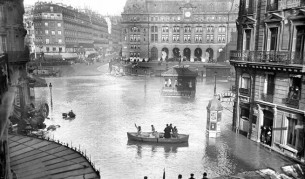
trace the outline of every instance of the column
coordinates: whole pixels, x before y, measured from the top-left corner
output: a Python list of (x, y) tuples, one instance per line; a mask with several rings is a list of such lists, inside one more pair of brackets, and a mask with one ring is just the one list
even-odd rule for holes
[(257, 142), (261, 142), (261, 137), (260, 139), (261, 133), (261, 126), (263, 125), (263, 121), (264, 115), (262, 107), (258, 104), (257, 103), (258, 113), (259, 114), (257, 119), (258, 129), (258, 135)]
[(274, 130), (276, 122), (275, 122), (277, 118), (277, 106), (274, 106), (273, 109), (273, 121), (272, 132), (271, 136), (272, 135), (271, 143), (271, 147), (275, 146), (274, 145)]

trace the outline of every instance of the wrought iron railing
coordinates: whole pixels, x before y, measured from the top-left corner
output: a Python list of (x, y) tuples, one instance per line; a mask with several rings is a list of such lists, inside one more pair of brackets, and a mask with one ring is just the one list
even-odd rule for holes
[(264, 100), (262, 101), (273, 103), (273, 95), (269, 94), (262, 94), (261, 96), (261, 100)]
[(239, 88), (239, 93), (242, 95), (246, 96), (250, 96), (250, 90), (248, 89), (243, 88)]
[(295, 108), (299, 108), (299, 100), (297, 99), (285, 98), (282, 100), (283, 104), (284, 104), (289, 107)]
[(275, 3), (269, 4), (267, 6), (267, 11), (274, 11), (278, 10), (278, 4), (276, 1)]
[(296, 52), (270, 51), (231, 51), (230, 54), (230, 60), (235, 61), (241, 61), (258, 62), (271, 63), (286, 64), (284, 65), (293, 64), (303, 64), (304, 62), (304, 56), (300, 53)]

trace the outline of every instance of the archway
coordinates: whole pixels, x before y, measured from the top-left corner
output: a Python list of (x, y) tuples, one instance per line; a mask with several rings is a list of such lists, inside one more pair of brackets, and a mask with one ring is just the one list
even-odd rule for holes
[(153, 47), (151, 50), (151, 59), (154, 60), (158, 59), (158, 51), (156, 47)]
[(201, 48), (196, 48), (194, 52), (195, 57), (195, 61), (201, 61), (202, 53), (202, 52)]
[(174, 48), (173, 51), (173, 56), (175, 60), (179, 60), (180, 54), (180, 50), (178, 48)]
[[(162, 52), (164, 52), (166, 53), (165, 60), (169, 59), (168, 58), (169, 51), (168, 48), (164, 47), (163, 49), (162, 47)], [(162, 54), (163, 54), (164, 53), (162, 53)]]
[(186, 61), (190, 61), (191, 51), (189, 48), (185, 48), (183, 52), (183, 60)]
[(212, 48), (208, 48), (206, 51), (206, 54), (208, 58), (208, 62), (213, 62), (213, 49)]

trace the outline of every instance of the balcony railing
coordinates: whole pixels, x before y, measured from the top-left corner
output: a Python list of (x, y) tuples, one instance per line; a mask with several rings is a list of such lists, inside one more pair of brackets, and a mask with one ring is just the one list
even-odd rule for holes
[(239, 88), (239, 93), (242, 95), (246, 96), (250, 96), (250, 92), (249, 94), (250, 90), (249, 89), (241, 88)]
[(305, 6), (305, 0), (285, 0), (287, 1), (282, 1), (280, 5), (280, 9), (285, 9), (298, 7)]
[(273, 103), (273, 95), (269, 94), (262, 94), (261, 96), (261, 100), (264, 100), (262, 101)]
[(271, 51), (256, 51), (258, 52), (252, 51), (231, 51), (230, 54), (230, 60), (235, 61), (242, 61), (255, 62), (274, 63), (289, 65), (290, 64), (303, 64), (304, 58), (301, 53), (295, 52), (287, 52), (279, 51), (281, 52)]
[(284, 102), (282, 103), (289, 107), (295, 108), (299, 108), (299, 100), (298, 99), (284, 98), (282, 102)]
[(273, 4), (268, 4), (267, 7), (267, 11), (274, 11), (278, 10), (278, 3), (271, 3)]

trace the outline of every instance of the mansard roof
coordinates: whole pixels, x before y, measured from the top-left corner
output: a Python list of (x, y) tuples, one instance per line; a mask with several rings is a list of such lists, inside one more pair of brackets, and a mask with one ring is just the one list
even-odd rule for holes
[(226, 13), (230, 11), (233, 12), (237, 13), (238, 9), (239, 1), (237, 0), (232, 1), (224, 0), (187, 0), (189, 1), (183, 0), (127, 0), (124, 9), (124, 14), (129, 14), (152, 13), (163, 13), (167, 14), (172, 13), (182, 13), (181, 8), (185, 8), (187, 9), (192, 8), (194, 13)]

